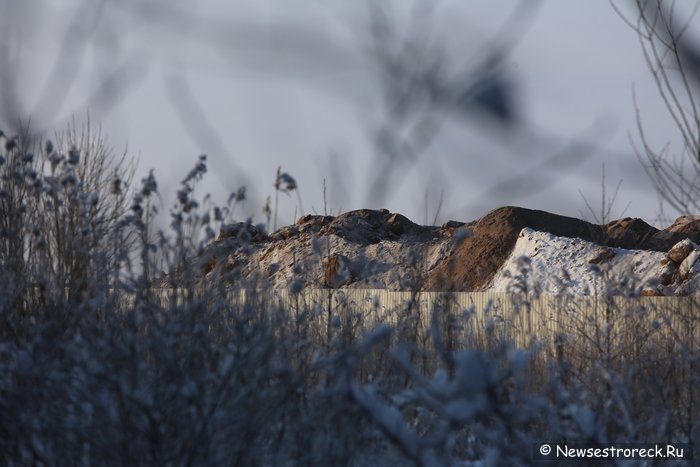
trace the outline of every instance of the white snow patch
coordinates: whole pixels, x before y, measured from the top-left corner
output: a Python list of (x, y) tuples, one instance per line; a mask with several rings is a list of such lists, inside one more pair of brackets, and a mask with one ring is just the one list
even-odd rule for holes
[(640, 294), (644, 288), (658, 286), (658, 278), (663, 269), (660, 263), (667, 255), (662, 252), (604, 247), (581, 239), (561, 237), (548, 233), (526, 228), (521, 231), (513, 251), (494, 276), (490, 289), (499, 292), (521, 292), (551, 294), (599, 295), (609, 293), (620, 295)]

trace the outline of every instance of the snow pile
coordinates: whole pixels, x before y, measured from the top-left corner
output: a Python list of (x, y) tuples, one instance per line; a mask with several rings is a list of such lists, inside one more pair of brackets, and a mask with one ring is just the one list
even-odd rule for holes
[(559, 237), (549, 233), (524, 228), (521, 232), (512, 253), (495, 274), (489, 290), (501, 292), (524, 292), (538, 294), (555, 294), (598, 295), (610, 293), (616, 295), (685, 295), (697, 293), (700, 282), (700, 263), (695, 261), (700, 255), (698, 246), (686, 240), (673, 247), (669, 253), (641, 250), (631, 250), (607, 247), (576, 238)]
[[(350, 288), (373, 288), (391, 290), (411, 290), (418, 286), (419, 280), (443, 258), (449, 253), (450, 243), (446, 241), (411, 242), (382, 240), (377, 243), (358, 248), (357, 244), (336, 235), (329, 235), (323, 238), (312, 236), (307, 240), (270, 244), (259, 250), (255, 250), (247, 261), (247, 268), (261, 270), (272, 288), (302, 287), (323, 288), (328, 286)], [(338, 263), (335, 269), (328, 264)]]
[[(472, 223), (451, 221), (441, 226), (421, 226), (400, 215), (384, 210), (357, 210), (334, 216), (306, 215), (293, 225), (283, 227), (270, 234), (247, 223), (238, 223), (226, 226), (198, 260), (201, 273), (205, 280), (225, 274), (234, 282), (239, 278), (257, 280), (277, 289), (301, 290), (305, 288), (362, 288), (392, 290), (528, 292), (533, 294), (620, 295), (650, 295), (659, 296), (696, 294), (700, 283), (700, 247), (691, 240), (699, 240), (700, 225), (678, 222), (661, 232), (638, 220), (626, 218), (602, 227), (571, 218), (517, 208), (504, 208), (492, 212)], [(605, 245), (624, 245), (632, 250)]]

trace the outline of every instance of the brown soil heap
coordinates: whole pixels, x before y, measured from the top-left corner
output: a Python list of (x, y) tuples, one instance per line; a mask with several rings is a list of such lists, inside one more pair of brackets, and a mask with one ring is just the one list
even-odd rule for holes
[(288, 287), (293, 281), (304, 287), (413, 289), (443, 291), (476, 291), (485, 287), (510, 254), (522, 229), (526, 227), (564, 237), (579, 238), (608, 247), (666, 251), (686, 237), (700, 244), (700, 218), (684, 216), (667, 229), (659, 230), (639, 219), (625, 218), (601, 226), (578, 219), (537, 210), (514, 207), (501, 207), (470, 223), (450, 221), (439, 227), (417, 225), (402, 215), (383, 210), (355, 210), (336, 216), (303, 216), (295, 224), (281, 228), (269, 235), (249, 224), (239, 223), (224, 227), (215, 242), (208, 247), (200, 263), (204, 277), (229, 272), (245, 278), (262, 277), (274, 287)]

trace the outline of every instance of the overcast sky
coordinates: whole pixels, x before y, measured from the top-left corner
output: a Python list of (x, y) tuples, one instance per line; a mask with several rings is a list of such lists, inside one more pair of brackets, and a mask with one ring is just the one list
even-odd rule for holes
[[(164, 199), (172, 200), (172, 191), (202, 153), (208, 154), (210, 172), (201, 188), (222, 201), (244, 183), (251, 194), (246, 209), (260, 222), (265, 197), (272, 194), (277, 166), (297, 180), (305, 212), (324, 213), (323, 179), (326, 183), (327, 211), (385, 207), (421, 223), (432, 221), (443, 198), (437, 221), (471, 220), (498, 206), (517, 205), (592, 219), (580, 192), (596, 210), (600, 207), (602, 167), (604, 163), (609, 194), (623, 179), (613, 216), (626, 215), (656, 222), (658, 201), (631, 146), (627, 132), (637, 139), (632, 89), (634, 85), (649, 138), (660, 146), (678, 139), (644, 63), (638, 40), (606, 1), (579, 0), (530, 2), (500, 1), (380, 2), (399, 41), (411, 37), (445, 53), (442, 72), (454, 90), (471, 85), (493, 50), (506, 51), (498, 65), (498, 76), (508, 92), (508, 118), (500, 122), (483, 113), (446, 106), (396, 116), (387, 111), (387, 82), (379, 72), (371, 35), (367, 2), (335, 0), (157, 1), (0, 0), (2, 95), (1, 127), (10, 128), (17, 113), (42, 128), (62, 128), (71, 116), (82, 122), (87, 109), (117, 152), (127, 145), (130, 154), (139, 157), (139, 177), (154, 167)], [(432, 138), (409, 157), (400, 151), (390, 163), (376, 143), (379, 130), (414, 141), (406, 121), (418, 120), (428, 113)], [(296, 196), (281, 196), (281, 222), (291, 222), (300, 212)], [(617, 2), (632, 17), (628, 3)]]

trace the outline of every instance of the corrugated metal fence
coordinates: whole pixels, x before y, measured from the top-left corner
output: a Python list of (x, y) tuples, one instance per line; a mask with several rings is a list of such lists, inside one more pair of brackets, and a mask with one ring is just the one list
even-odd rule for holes
[(417, 336), (427, 336), (431, 330), (438, 329), (444, 334), (483, 346), (506, 340), (522, 347), (536, 342), (552, 345), (564, 342), (575, 343), (578, 348), (587, 348), (594, 352), (630, 352), (653, 343), (666, 346), (680, 343), (697, 348), (700, 336), (700, 311), (698, 300), (688, 297), (636, 297), (528, 296), (489, 292), (469, 293), (403, 292), (369, 289), (343, 289), (329, 290), (307, 289), (295, 294), (283, 289), (260, 291), (229, 291), (228, 300), (233, 306), (265, 301), (266, 306), (275, 306), (298, 313), (302, 312), (310, 320), (309, 324), (320, 330), (335, 328), (352, 328), (354, 334), (367, 331), (382, 322), (413, 329)]

